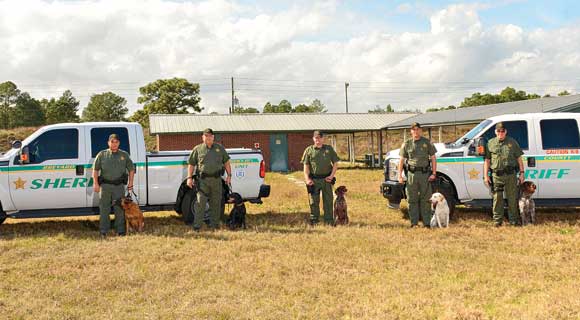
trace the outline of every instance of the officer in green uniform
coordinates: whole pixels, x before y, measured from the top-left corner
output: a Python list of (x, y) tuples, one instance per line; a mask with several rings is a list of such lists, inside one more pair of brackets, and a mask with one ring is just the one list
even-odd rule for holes
[(308, 190), (309, 196), (310, 212), (310, 223), (313, 225), (319, 223), (320, 213), (320, 193), (322, 192), (324, 219), (325, 224), (333, 225), (333, 193), (332, 186), (337, 169), (339, 159), (334, 149), (330, 146), (324, 144), (324, 135), (319, 131), (314, 131), (313, 136), (314, 144), (306, 148), (303, 154), (301, 161), (304, 167), (304, 176)]
[(195, 207), (195, 211), (193, 227), (196, 232), (200, 230), (206, 206), (209, 199), (210, 221), (210, 225), (212, 229), (217, 229), (220, 225), (220, 215), (223, 191), (222, 182), (221, 178), (225, 169), (227, 176), (226, 181), (227, 185), (231, 185), (231, 173), (230, 158), (222, 144), (214, 143), (214, 134), (212, 129), (208, 128), (203, 131), (202, 138), (203, 142), (193, 148), (188, 160), (188, 172), (187, 185), (192, 188), (195, 182), (193, 179), (194, 171), (198, 177), (197, 194), (197, 201)]
[(110, 228), (110, 220), (109, 216), (112, 205), (115, 215), (115, 227), (118, 235), (125, 235), (125, 217), (124, 212), (120, 205), (120, 200), (124, 193), (124, 185), (127, 184), (127, 189), (132, 191), (135, 170), (134, 165), (128, 153), (120, 149), (120, 141), (117, 134), (110, 134), (108, 141), (108, 149), (100, 151), (95, 158), (93, 169), (94, 192), (100, 193), (100, 200), (99, 204), (100, 212), (100, 235), (105, 238)]
[(400, 160), (398, 168), (398, 181), (403, 184), (403, 166), (407, 161), (407, 174), (406, 191), (409, 208), (409, 214), (412, 228), (418, 225), (419, 214), (421, 214), (424, 227), (429, 227), (431, 219), (431, 206), (429, 202), (432, 192), (430, 182), (435, 181), (436, 177), (436, 149), (432, 143), (426, 138), (422, 136), (422, 130), (419, 123), (413, 122), (410, 128), (412, 139), (406, 140), (400, 150)]
[[(502, 122), (496, 124), (495, 130), (496, 136), (488, 142), (485, 153), (484, 170), (484, 181), (487, 186), (492, 186), (493, 202), (493, 218), (496, 226), (498, 227), (502, 225), (504, 214), (504, 190), (508, 203), (508, 217), (510, 225), (517, 225), (519, 219), (517, 199), (518, 187), (516, 173), (519, 173), (519, 184), (523, 183), (524, 179), (524, 167), (522, 157), (523, 153), (517, 141), (510, 137), (507, 137), (507, 131)], [(488, 173), (491, 168), (493, 183), (492, 185)]]

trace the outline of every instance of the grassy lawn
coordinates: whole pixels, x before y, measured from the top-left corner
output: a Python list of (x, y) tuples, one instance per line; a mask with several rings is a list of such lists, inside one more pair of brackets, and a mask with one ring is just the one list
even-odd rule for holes
[(193, 233), (173, 212), (147, 213), (145, 234), (102, 240), (97, 238), (96, 217), (41, 220), (7, 220), (0, 228), (0, 318), (55, 319), (63, 318), (134, 319), (314, 319), (580, 319), (580, 214), (575, 210), (540, 210), (537, 226), (492, 228), (489, 216), (477, 210), (459, 209), (456, 220), (447, 230), (409, 229), (398, 211), (388, 210), (379, 190), (382, 172), (375, 170), (345, 169), (338, 172), (338, 184), (347, 184), (349, 211), (352, 223), (349, 227), (308, 227), (305, 223), (308, 210), (305, 188), (291, 181), (302, 174), (268, 174), (268, 181), (272, 186), (272, 193), (263, 205), (249, 205), (248, 230)]

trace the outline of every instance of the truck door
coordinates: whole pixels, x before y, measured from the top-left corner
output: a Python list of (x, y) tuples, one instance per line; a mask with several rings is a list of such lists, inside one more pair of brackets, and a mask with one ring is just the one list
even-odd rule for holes
[[(95, 127), (86, 129), (90, 132), (87, 133), (90, 138), (90, 143), (87, 143), (87, 153), (89, 156), (89, 170), (86, 170), (85, 177), (90, 180), (90, 184), (87, 185), (86, 194), (88, 204), (92, 207), (99, 207), (99, 194), (95, 194), (93, 190), (93, 182), (92, 180), (93, 166), (96, 155), (103, 150), (108, 149), (108, 139), (109, 135), (114, 133), (118, 135), (120, 140), (120, 149), (121, 149), (129, 153), (137, 170), (137, 165), (135, 157), (137, 145), (135, 144), (131, 144), (131, 141), (137, 141), (133, 131), (130, 132), (126, 127), (120, 127)], [(134, 187), (139, 186), (138, 176), (136, 173), (134, 183)]]
[(578, 198), (578, 188), (580, 181), (580, 169), (579, 165), (580, 155), (580, 139), (577, 120), (571, 117), (567, 118), (563, 117), (559, 119), (538, 119), (536, 125), (539, 153), (536, 160), (536, 168), (526, 173), (527, 179), (535, 178), (537, 187), (537, 197), (546, 198)]
[[(473, 199), (491, 199), (492, 197), (489, 189), (484, 185), (483, 178), (483, 157), (474, 155), (473, 151), (468, 151), (468, 156), (464, 165), (464, 174), (469, 195)], [(528, 171), (527, 157), (534, 158), (537, 154), (534, 141), (530, 142), (530, 137), (534, 137), (534, 128), (533, 121), (519, 120), (502, 122), (507, 130), (507, 135), (517, 141), (524, 153), (523, 160), (526, 171)], [(492, 125), (482, 136), (486, 142), (495, 137), (495, 125)], [(537, 179), (530, 179), (537, 184)], [(533, 165), (532, 161), (529, 163)]]
[(67, 208), (86, 207), (85, 187), (87, 182), (84, 178), (84, 162), (85, 156), (84, 149), (78, 147), (84, 145), (80, 142), (84, 132), (84, 128), (59, 128), (44, 132), (28, 144), (30, 164), (20, 164), (18, 155), (10, 165), (9, 177), (10, 183), (10, 195), (15, 206), (20, 210)]

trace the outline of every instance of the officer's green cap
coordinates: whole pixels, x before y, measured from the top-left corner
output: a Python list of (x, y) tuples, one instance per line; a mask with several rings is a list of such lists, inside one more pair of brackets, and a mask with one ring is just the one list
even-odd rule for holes
[(421, 127), (420, 123), (417, 122), (413, 122), (411, 125), (410, 129), (411, 127), (411, 129), (416, 128), (421, 128)]
[(315, 130), (313, 133), (313, 137), (317, 136), (324, 137), (324, 133), (318, 130)]
[(108, 141), (115, 140), (116, 140), (120, 141), (119, 136), (116, 134), (114, 133), (110, 135)]
[(505, 129), (503, 122), (498, 122), (496, 125), (495, 129), (497, 130), (498, 129)]
[(212, 129), (211, 128), (207, 128), (205, 129), (204, 129), (203, 133), (206, 134), (211, 134), (213, 135), (214, 133)]

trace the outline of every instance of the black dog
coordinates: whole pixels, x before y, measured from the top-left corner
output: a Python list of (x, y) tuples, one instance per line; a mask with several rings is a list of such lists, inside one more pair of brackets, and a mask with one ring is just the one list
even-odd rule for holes
[(239, 193), (230, 193), (227, 199), (227, 203), (233, 203), (234, 205), (230, 213), (227, 223), (230, 229), (236, 229), (241, 228), (246, 229), (246, 208), (243, 199)]

